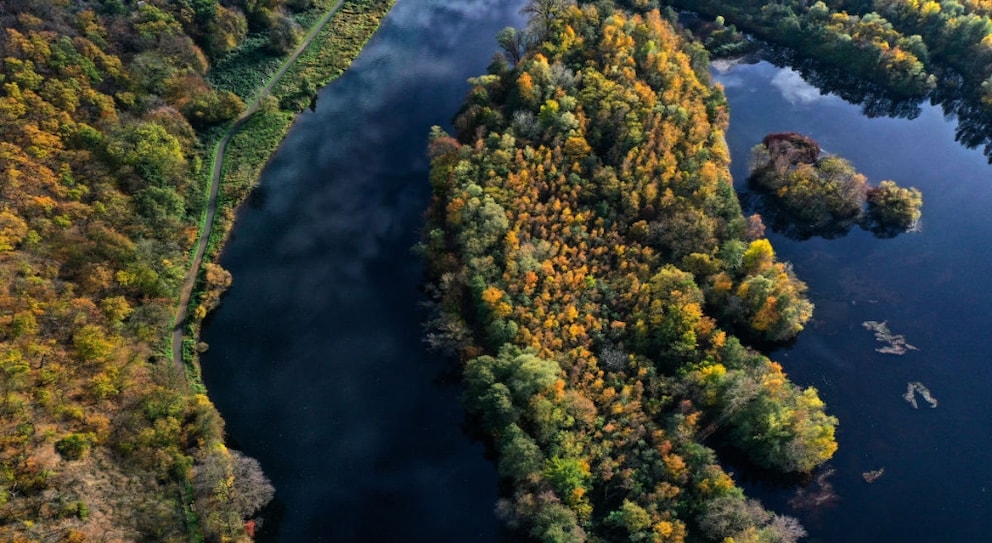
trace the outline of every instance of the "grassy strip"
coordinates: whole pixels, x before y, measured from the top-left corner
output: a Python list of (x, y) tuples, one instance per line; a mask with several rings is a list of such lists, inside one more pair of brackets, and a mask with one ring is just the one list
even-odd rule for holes
[[(267, 34), (254, 34), (249, 36), (233, 51), (215, 64), (206, 78), (216, 88), (233, 92), (247, 102), (252, 98), (256, 90), (262, 87), (284, 62), (286, 56), (273, 56), (267, 49), (269, 39)], [(336, 0), (317, 0), (312, 9), (295, 15), (293, 20), (304, 29), (311, 29), (321, 16), (336, 5)], [(334, 25), (333, 20), (327, 27)]]
[[(393, 0), (345, 0), (344, 4), (274, 88), (271, 97), (264, 99), (260, 109), (248, 119), (229, 142), (225, 155), (216, 217), (204, 257), (204, 262), (215, 261), (233, 225), (237, 208), (246, 198), (257, 182), (262, 170), (288, 132), (298, 112), (308, 105), (316, 89), (331, 82), (348, 68), (377, 29), (382, 19), (393, 5)], [(265, 63), (249, 76), (244, 67), (250, 65), (251, 53), (239, 51), (238, 60), (225, 65), (219, 64), (215, 70), (224, 70), (211, 78), (212, 82), (248, 98), (272, 76), (278, 68)], [(204, 270), (201, 269), (191, 300), (184, 337), (198, 339), (202, 319), (197, 317), (195, 309), (201, 304), (205, 294)], [(194, 389), (202, 390), (195, 340), (185, 339), (183, 356), (189, 381)], [(237, 81), (258, 83), (250, 89), (224, 85)], [(314, 22), (320, 15), (320, 10), (314, 10), (308, 14)], [(321, 7), (333, 7), (334, 1), (320, 0)], [(210, 173), (209, 169), (205, 174), (208, 186)]]
[(194, 499), (194, 488), (189, 480), (180, 481), (180, 505), (183, 512), (184, 519), (187, 529), (188, 542), (193, 543), (203, 543), (204, 539), (200, 525), (199, 519), (193, 507)]
[(273, 90), (273, 95), (280, 99), (280, 108), (291, 111), (298, 111), (308, 106), (315, 90), (325, 85), (344, 72), (377, 29), (382, 17), (392, 5), (392, 0), (348, 0), (341, 7), (337, 16), (348, 21), (346, 25), (329, 24), (322, 29), (314, 43), (329, 43), (333, 42), (333, 46), (317, 47), (310, 47), (301, 55), (283, 78), (278, 82)]
[(295, 15), (293, 20), (303, 28), (308, 29), (313, 27), (323, 13), (325, 13), (336, 4), (336, 0), (315, 0), (311, 9)]

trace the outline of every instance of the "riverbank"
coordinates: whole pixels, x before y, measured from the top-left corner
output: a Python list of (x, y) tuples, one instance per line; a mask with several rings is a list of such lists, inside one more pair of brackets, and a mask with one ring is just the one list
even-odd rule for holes
[[(205, 209), (204, 216), (213, 215), (212, 221), (202, 221), (199, 235), (207, 235), (201, 262), (213, 262), (218, 256), (233, 225), (237, 208), (247, 197), (269, 159), (273, 155), (294, 122), (297, 113), (314, 99), (318, 89), (330, 83), (347, 69), (379, 27), (380, 22), (393, 5), (393, 0), (323, 0), (315, 6), (321, 10), (330, 10), (340, 3), (330, 20), (320, 26), (322, 18), (302, 17), (298, 22), (318, 25), (315, 36), (307, 35), (308, 44), (282, 76), (273, 77), (283, 63), (262, 63), (257, 71), (245, 70), (246, 59), (255, 58), (258, 45), (249, 40), (244, 46), (246, 50), (234, 54), (232, 62), (224, 63), (210, 76), (215, 85), (246, 98), (264, 86), (245, 88), (244, 81), (254, 80), (272, 88), (259, 101), (257, 109), (237, 124), (237, 128), (229, 135), (214, 134), (204, 137), (203, 146), (214, 148), (212, 162), (219, 161), (220, 183), (213, 209)], [(220, 295), (229, 282), (229, 277), (220, 267), (201, 265), (199, 259), (194, 259), (197, 278), (185, 308), (185, 319), (177, 318), (177, 326), (182, 326), (182, 359), (188, 379), (194, 389), (202, 390), (197, 357), (200, 326), (208, 311), (216, 305)], [(214, 168), (204, 168), (204, 186), (213, 186)], [(174, 352), (179, 344), (173, 343), (171, 348)]]
[(418, 240), (429, 195), (425, 134), (433, 124), (447, 124), (469, 89), (466, 80), (484, 71), (498, 46), (494, 37), (503, 27), (524, 25), (518, 12), (524, 2), (489, 1), (467, 5), (457, 0), (406, 0), (397, 3), (360, 56), (342, 76), (321, 92), (316, 111), (300, 115), (243, 207), (218, 262), (236, 278), (220, 305), (204, 323), (201, 337), (211, 348), (200, 356), (204, 383), (225, 421), (225, 434), (243, 453), (258, 459), (278, 492), (256, 540), (260, 543), (332, 540), (338, 543), (405, 540), (414, 532), (417, 540), (498, 543), (500, 527), (492, 511), (498, 490), (494, 465), (483, 457), (483, 449), (458, 431), (463, 419), (458, 400), (461, 391), (443, 377), (446, 366), (439, 358), (423, 352), (423, 258), (409, 250)]

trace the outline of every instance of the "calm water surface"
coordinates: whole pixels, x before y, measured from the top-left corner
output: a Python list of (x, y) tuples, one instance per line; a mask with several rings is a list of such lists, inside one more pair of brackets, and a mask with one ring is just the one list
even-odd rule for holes
[(448, 123), (468, 89), (465, 79), (483, 72), (496, 48), (495, 35), (503, 26), (520, 25), (518, 0), (400, 0), (352, 69), (320, 94), (316, 112), (303, 114), (264, 174), (259, 188), (242, 213), (220, 263), (234, 273), (234, 285), (203, 331), (211, 350), (202, 357), (204, 380), (225, 421), (232, 445), (259, 459), (277, 489), (275, 506), (268, 512), (259, 540), (286, 542), (499, 542), (501, 529), (492, 512), (496, 497), (496, 473), (481, 449), (458, 430), (462, 420), (456, 388), (438, 382), (442, 364), (424, 352), (421, 340), (421, 263), (409, 250), (416, 241), (429, 194), (425, 148), (430, 125)]
[[(865, 118), (858, 107), (810, 87), (794, 71), (759, 62), (714, 72), (725, 87), (732, 111), (728, 137), (738, 189), (744, 191), (748, 150), (770, 132), (795, 130), (815, 138), (826, 151), (846, 157), (875, 184), (883, 178), (918, 187), (924, 194), (923, 231), (883, 240), (857, 229), (841, 239), (796, 241), (772, 234), (773, 243), (781, 257), (792, 261), (817, 307), (813, 321), (793, 346), (773, 353), (797, 382), (818, 387), (831, 412), (841, 419), (837, 437), (841, 448), (829, 465), (837, 471), (828, 479), (838, 496), (836, 503), (816, 509), (795, 509), (786, 504), (796, 490), (760, 481), (744, 481), (779, 511), (802, 517), (810, 533), (810, 542), (989, 541), (988, 520), (992, 514), (992, 431), (992, 370), (988, 345), (992, 323), (992, 292), (986, 286), (992, 267), (992, 171), (982, 154), (954, 143), (955, 122), (945, 119), (938, 108), (924, 106), (918, 119)], [(865, 320), (887, 321), (890, 329), (920, 349), (901, 356), (877, 353), (874, 336), (860, 325)], [(922, 401), (916, 410), (902, 398), (909, 381), (923, 382), (940, 404), (935, 410)], [(869, 486), (861, 477), (862, 472), (885, 467), (884, 476)]]

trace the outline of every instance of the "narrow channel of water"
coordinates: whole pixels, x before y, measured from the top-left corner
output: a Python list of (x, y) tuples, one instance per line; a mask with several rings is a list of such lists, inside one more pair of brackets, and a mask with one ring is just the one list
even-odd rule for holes
[[(773, 243), (782, 258), (792, 261), (799, 276), (807, 282), (816, 308), (813, 321), (792, 346), (773, 353), (797, 382), (818, 387), (831, 412), (840, 418), (838, 433), (840, 449), (829, 467), (836, 471), (824, 480), (832, 486), (837, 499), (814, 509), (794, 508), (788, 504), (798, 489), (745, 480), (750, 490), (781, 512), (802, 517), (813, 541), (863, 543), (906, 541), (988, 541), (987, 521), (992, 510), (992, 465), (987, 452), (992, 448), (992, 366), (989, 362), (988, 331), (992, 325), (992, 291), (986, 287), (992, 266), (992, 171), (981, 151), (965, 149), (954, 141), (956, 122), (944, 118), (939, 108), (924, 105), (918, 119), (866, 118), (861, 108), (817, 91), (792, 71), (763, 62), (716, 71), (716, 79), (725, 86), (732, 111), (727, 139), (732, 151), (734, 179), (743, 192), (749, 149), (769, 132), (797, 131), (815, 138), (826, 151), (847, 158), (876, 185), (883, 178), (918, 187), (924, 194), (923, 231), (882, 240), (857, 229), (840, 239), (799, 241), (772, 234)], [(900, 356), (876, 352), (881, 346), (861, 322), (886, 320), (890, 329), (919, 349)], [(908, 383), (919, 381), (929, 388), (940, 404), (933, 409), (921, 399), (916, 410), (903, 397)], [(884, 475), (869, 485), (861, 473), (884, 468)], [(806, 488), (807, 496), (820, 488), (815, 482)]]
[(204, 328), (203, 339), (212, 347), (200, 360), (210, 396), (224, 416), (232, 445), (259, 459), (278, 491), (259, 536), (259, 541), (300, 542), (496, 542), (503, 536), (493, 513), (497, 483), (494, 467), (483, 458), (483, 450), (458, 431), (463, 417), (456, 388), (440, 382), (441, 362), (425, 352), (421, 340), (421, 262), (409, 249), (417, 239), (428, 199), (426, 144), (430, 125), (446, 125), (468, 90), (465, 79), (483, 73), (496, 48), (495, 35), (502, 27), (523, 24), (518, 14), (522, 1), (400, 0), (351, 70), (319, 94), (316, 111), (301, 116), (263, 175), (260, 186), (242, 211), (220, 263), (234, 274), (234, 284)]

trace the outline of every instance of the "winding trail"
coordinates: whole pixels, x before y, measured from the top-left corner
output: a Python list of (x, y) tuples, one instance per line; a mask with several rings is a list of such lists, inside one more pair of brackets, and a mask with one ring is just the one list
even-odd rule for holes
[(213, 155), (211, 181), (203, 226), (200, 233), (195, 252), (188, 271), (182, 285), (178, 305), (175, 316), (171, 343), (172, 357), (176, 369), (185, 375), (183, 360), (183, 329), (187, 316), (188, 307), (215, 219), (217, 206), (217, 200), (227, 146), (232, 138), (251, 115), (257, 111), (262, 100), (272, 89), (340, 8), (344, 0), (338, 1), (316, 22), (294, 51), (269, 80), (256, 94), (253, 100), (231, 126), (216, 146)]

